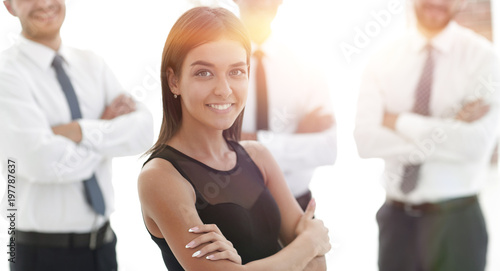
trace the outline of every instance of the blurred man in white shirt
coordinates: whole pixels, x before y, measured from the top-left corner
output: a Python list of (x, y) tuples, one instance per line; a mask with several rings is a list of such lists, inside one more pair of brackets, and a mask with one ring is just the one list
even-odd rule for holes
[(109, 218), (113, 210), (114, 195), (111, 180), (111, 161), (113, 157), (137, 154), (149, 148), (153, 140), (152, 117), (145, 107), (136, 103), (127, 95), (102, 59), (90, 52), (68, 47), (61, 43), (60, 30), (65, 17), (65, 0), (9, 0), (4, 3), (9, 12), (20, 19), (22, 32), (17, 43), (0, 54), (0, 122), (2, 126), (0, 133), (0, 158), (4, 165), (2, 174), (9, 177), (9, 191), (5, 192), (3, 203), (15, 196), (3, 210), (10, 209), (15, 212), (15, 229), (11, 233), (15, 246), (14, 257), (9, 264), (12, 271), (38, 270), (93, 270), (106, 271), (117, 270), (115, 246), (116, 238), (110, 226)]
[(477, 196), (483, 184), (484, 178), (483, 174), (488, 165), (495, 143), (499, 112), (499, 87), (498, 62), (492, 46), (486, 39), (454, 23), (453, 18), (465, 3), (461, 0), (411, 0), (417, 23), (409, 32), (373, 57), (365, 72), (361, 86), (356, 123), (355, 136), (360, 156), (364, 158), (381, 158), (385, 160), (383, 183), (386, 190), (387, 200), (377, 213), (379, 228), (379, 267), (381, 271), (420, 270), (478, 270), (484, 270), (485, 266), (488, 238), (484, 220)]
[[(320, 72), (300, 59), (293, 53), (272, 34), (271, 25), (283, 0), (235, 0), (240, 10), (240, 17), (249, 31), (252, 42), (253, 58), (252, 56), (249, 86), (249, 92), (242, 129), (242, 139), (257, 140), (269, 149), (280, 166), (285, 176), (289, 187), (304, 211), (312, 196), (309, 187), (315, 169), (320, 166), (333, 165), (336, 158), (336, 126), (334, 120), (331, 98), (326, 80)], [(267, 92), (259, 99), (259, 84), (264, 84)], [(259, 72), (264, 73), (265, 81), (260, 83)], [(262, 64), (263, 71), (258, 71)]]

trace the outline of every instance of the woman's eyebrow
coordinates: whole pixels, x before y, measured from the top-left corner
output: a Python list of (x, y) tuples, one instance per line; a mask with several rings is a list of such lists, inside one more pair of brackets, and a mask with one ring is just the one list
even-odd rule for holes
[(193, 62), (190, 66), (201, 65), (205, 66), (214, 67), (215, 65), (211, 63), (204, 61), (201, 60)]
[[(215, 65), (211, 63), (204, 61), (201, 60), (193, 62), (190, 66), (201, 65), (210, 67), (214, 67)], [(247, 65), (246, 62), (242, 61), (230, 65), (230, 67), (245, 66)]]
[(232, 67), (242, 66), (246, 66), (247, 64), (246, 62), (242, 61), (240, 62), (239, 62), (229, 65)]

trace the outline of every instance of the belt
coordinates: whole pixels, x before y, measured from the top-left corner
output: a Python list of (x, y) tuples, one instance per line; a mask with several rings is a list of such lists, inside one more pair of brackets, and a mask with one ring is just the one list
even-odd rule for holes
[(78, 248), (87, 247), (92, 250), (100, 247), (105, 244), (112, 242), (114, 239), (114, 234), (108, 221), (104, 225), (97, 230), (89, 233), (46, 233), (34, 232), (16, 231), (14, 236), (16, 243), (25, 245), (41, 247), (64, 248)]
[(422, 216), (423, 214), (435, 212), (444, 212), (463, 207), (467, 206), (478, 201), (477, 195), (465, 197), (448, 200), (436, 203), (432, 203), (412, 204), (391, 199), (385, 199), (388, 204), (403, 210), (409, 215), (414, 216)]

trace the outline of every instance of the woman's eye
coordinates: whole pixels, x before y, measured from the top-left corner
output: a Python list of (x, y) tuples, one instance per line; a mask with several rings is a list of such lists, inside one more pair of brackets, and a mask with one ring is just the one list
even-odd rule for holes
[(235, 69), (237, 70), (232, 70), (230, 73), (230, 75), (235, 76), (239, 76), (245, 74), (245, 72), (244, 71), (240, 69)]
[(206, 70), (203, 70), (198, 72), (197, 71), (196, 76), (204, 77), (207, 77), (212, 75), (212, 73)]

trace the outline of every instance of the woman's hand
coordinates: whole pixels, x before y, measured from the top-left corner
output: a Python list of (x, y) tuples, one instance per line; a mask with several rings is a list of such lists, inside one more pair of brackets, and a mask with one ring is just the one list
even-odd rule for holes
[(207, 224), (205, 225), (200, 225), (189, 229), (190, 232), (197, 233), (204, 233), (191, 241), (185, 247), (189, 249), (194, 249), (199, 246), (203, 244), (209, 244), (193, 253), (193, 257), (202, 257), (208, 254), (205, 259), (212, 260), (221, 260), (225, 259), (241, 265), (241, 258), (233, 247), (232, 243), (225, 238), (219, 229), (215, 224)]
[(318, 254), (317, 256), (322, 256), (326, 254), (331, 248), (329, 241), (328, 230), (324, 225), (322, 221), (317, 219), (313, 219), (314, 215), (316, 204), (314, 199), (311, 199), (303, 215), (299, 221), (295, 231), (297, 235), (306, 234), (311, 240), (315, 246)]

